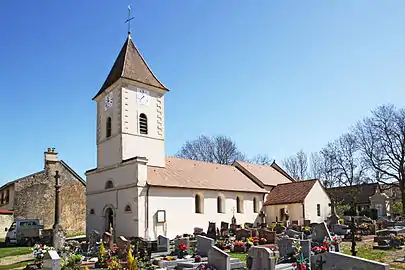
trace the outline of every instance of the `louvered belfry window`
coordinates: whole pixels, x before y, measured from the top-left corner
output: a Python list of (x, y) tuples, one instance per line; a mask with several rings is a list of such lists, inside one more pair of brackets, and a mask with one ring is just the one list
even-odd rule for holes
[(147, 116), (143, 113), (142, 112), (139, 116), (140, 133), (141, 134), (148, 134), (148, 129)]

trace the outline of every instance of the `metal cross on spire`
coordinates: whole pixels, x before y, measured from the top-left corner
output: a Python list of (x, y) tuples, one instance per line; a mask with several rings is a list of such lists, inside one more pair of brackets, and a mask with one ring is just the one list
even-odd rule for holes
[(124, 22), (128, 24), (128, 35), (130, 35), (131, 31), (131, 20), (132, 20), (136, 17), (131, 17), (131, 7), (132, 6), (128, 5), (128, 17), (126, 21)]

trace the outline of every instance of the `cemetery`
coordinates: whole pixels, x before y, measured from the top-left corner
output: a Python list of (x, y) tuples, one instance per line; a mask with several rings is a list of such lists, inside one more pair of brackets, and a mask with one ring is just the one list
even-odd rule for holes
[[(403, 255), (400, 251), (405, 243), (405, 227), (400, 224), (390, 224), (386, 222), (381, 227), (375, 222), (376, 228), (375, 235), (367, 235), (361, 231), (363, 223), (352, 223), (345, 225), (341, 219), (334, 225), (332, 216), (328, 221), (320, 223), (308, 223), (302, 226), (286, 222), (268, 225), (264, 222), (255, 226), (249, 223), (237, 224), (236, 219), (232, 219), (231, 224), (224, 222), (218, 225), (210, 221), (206, 231), (202, 228), (195, 228), (193, 233), (185, 233), (172, 239), (160, 235), (156, 241), (139, 238), (126, 238), (122, 236), (115, 235), (112, 229), (108, 232), (102, 233), (94, 230), (85, 238), (66, 238), (58, 233), (54, 235), (52, 242), (35, 244), (32, 250), (33, 262), (24, 269), (225, 269), (365, 269), (390, 269), (391, 264), (383, 263), (374, 260), (382, 260), (385, 256), (391, 258), (397, 269), (405, 269), (405, 263), (402, 267)], [(353, 217), (352, 219), (361, 221), (361, 217)]]

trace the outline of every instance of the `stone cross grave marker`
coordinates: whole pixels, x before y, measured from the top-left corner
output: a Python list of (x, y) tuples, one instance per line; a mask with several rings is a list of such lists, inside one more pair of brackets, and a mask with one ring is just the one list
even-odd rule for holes
[(229, 255), (215, 246), (214, 246), (209, 250), (208, 255), (208, 264), (212, 265), (218, 270), (229, 270), (231, 269), (230, 260), (230, 255)]
[(106, 244), (107, 243), (109, 249), (112, 250), (114, 247), (113, 235), (112, 234), (108, 232), (104, 232), (103, 236), (103, 240)]
[(45, 254), (43, 262), (44, 260), (44, 263), (42, 269), (49, 270), (59, 270), (61, 269), (60, 262), (60, 258), (58, 254), (55, 250), (50, 250)]
[(196, 237), (197, 241), (196, 246), (197, 250), (197, 254), (201, 256), (202, 257), (207, 257), (208, 255), (209, 250), (215, 245), (215, 243), (213, 239), (208, 237), (197, 235)]
[(273, 251), (270, 249), (266, 247), (257, 246), (253, 246), (249, 249), (248, 254), (248, 256), (246, 264), (248, 270), (274, 270), (276, 265), (276, 256), (278, 256), (278, 252), (277, 251)]
[(170, 252), (170, 242), (169, 238), (165, 237), (166, 236), (159, 235), (157, 239), (157, 252)]

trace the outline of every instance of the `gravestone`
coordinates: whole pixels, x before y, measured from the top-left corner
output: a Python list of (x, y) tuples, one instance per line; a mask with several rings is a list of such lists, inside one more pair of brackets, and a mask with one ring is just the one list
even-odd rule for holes
[(229, 223), (225, 222), (221, 222), (221, 232), (226, 231), (229, 229)]
[(131, 246), (130, 242), (125, 238), (126, 237), (121, 236), (117, 239), (117, 247), (118, 257), (122, 260), (127, 260), (128, 251), (130, 250)]
[(112, 234), (108, 232), (104, 232), (103, 236), (103, 240), (107, 245), (107, 246), (110, 250), (114, 249), (114, 243)]
[(324, 241), (325, 237), (327, 237), (331, 240), (331, 236), (328, 228), (325, 222), (321, 222), (323, 223), (313, 223), (311, 224), (312, 230), (312, 234), (311, 239), (316, 242), (321, 243)]
[(333, 225), (332, 226), (332, 231), (337, 235), (347, 235), (350, 231), (350, 229), (348, 225), (340, 224), (335, 224)]
[(304, 220), (304, 226), (310, 226), (311, 222), (310, 220)]
[(230, 260), (230, 256), (225, 252), (221, 250), (215, 246), (214, 246), (209, 250), (208, 255), (208, 263), (209, 265), (213, 265), (217, 270), (230, 270), (231, 268)]
[(194, 233), (195, 235), (199, 235), (203, 233), (204, 232), (203, 228), (197, 227), (194, 228)]
[(245, 222), (244, 224), (244, 228), (247, 229), (249, 229), (254, 227), (254, 224), (252, 223)]
[(248, 257), (246, 262), (246, 266), (248, 270), (274, 270), (276, 266), (276, 257), (278, 256), (278, 252), (265, 247), (257, 246), (253, 246), (249, 249), (248, 253)]
[(207, 232), (207, 236), (215, 240), (216, 240), (216, 223), (214, 222), (209, 222), (209, 224)]
[(201, 256), (202, 257), (207, 257), (208, 255), (209, 250), (215, 245), (215, 241), (211, 238), (197, 235), (196, 237), (197, 241), (196, 246), (197, 250), (197, 254)]
[(251, 234), (251, 236), (254, 237), (259, 236), (258, 230), (254, 228), (252, 228), (251, 230), (250, 228)]
[(177, 238), (174, 240), (175, 244), (175, 250), (178, 251), (179, 251), (179, 245), (181, 244), (185, 244), (186, 248), (186, 250), (189, 250), (190, 246), (190, 242), (188, 237), (184, 237), (186, 238)]
[(259, 231), (259, 235), (261, 238), (265, 238), (269, 244), (274, 244), (276, 241), (276, 232), (274, 231), (270, 231), (266, 229), (260, 229)]
[(60, 262), (60, 258), (56, 250), (49, 250), (44, 256), (43, 262), (44, 262), (42, 269), (47, 270), (60, 270), (61, 268)]
[(165, 237), (166, 236), (159, 235), (157, 239), (157, 252), (169, 252), (170, 250), (170, 242), (169, 238)]
[(300, 232), (292, 229), (288, 229), (285, 231), (285, 235), (286, 235), (291, 238), (303, 239), (303, 232)]
[(286, 237), (284, 237), (280, 239), (277, 244), (278, 245), (279, 253), (280, 257), (287, 257), (292, 256), (295, 252), (295, 250), (293, 246), (293, 239)]
[(245, 239), (251, 236), (251, 231), (247, 229), (245, 229), (241, 228), (243, 229), (238, 229), (235, 234), (236, 234), (236, 239), (239, 240)]
[(357, 257), (336, 252), (326, 252), (312, 256), (311, 261), (311, 269), (323, 269), (346, 270), (389, 270), (389, 265), (382, 263)]
[(98, 248), (98, 242), (100, 242), (101, 238), (101, 234), (96, 230), (92, 230), (89, 236), (89, 243), (87, 251), (87, 256), (91, 257), (93, 256), (97, 256), (98, 254), (99, 249)]

